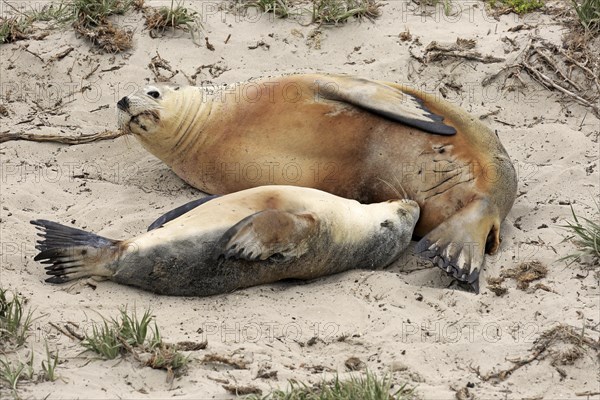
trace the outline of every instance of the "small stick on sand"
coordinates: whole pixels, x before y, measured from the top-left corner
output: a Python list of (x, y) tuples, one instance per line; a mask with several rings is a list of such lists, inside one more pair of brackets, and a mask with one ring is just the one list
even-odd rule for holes
[(564, 94), (572, 98), (581, 104), (586, 106), (592, 109), (597, 116), (600, 116), (600, 108), (587, 100), (568, 90), (557, 84), (553, 80), (534, 68), (529, 64), (524, 61), (522, 63), (523, 67), (535, 77), (539, 82), (545, 86), (550, 88), (554, 88), (558, 90)]
[(69, 332), (65, 330), (59, 326), (53, 323), (54, 322), (49, 322), (49, 326), (50, 325), (58, 331), (64, 335), (74, 340), (80, 339), (73, 335)]
[(87, 135), (69, 136), (58, 135), (50, 134), (46, 135), (42, 134), (35, 134), (22, 132), (12, 133), (0, 133), (0, 143), (16, 140), (21, 140), (39, 142), (49, 142), (73, 145), (84, 144), (102, 140), (114, 139), (125, 135), (125, 133), (119, 130), (115, 131), (107, 131)]

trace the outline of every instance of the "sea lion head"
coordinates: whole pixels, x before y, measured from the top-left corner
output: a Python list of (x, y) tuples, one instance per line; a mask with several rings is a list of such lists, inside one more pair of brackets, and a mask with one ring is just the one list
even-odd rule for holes
[(162, 84), (148, 85), (134, 93), (124, 97), (117, 102), (118, 123), (120, 129), (127, 133), (131, 133), (141, 138), (152, 139), (171, 126), (181, 117), (182, 104), (179, 104), (182, 96), (179, 94), (180, 87), (176, 85)]
[(420, 215), (420, 208), (417, 202), (409, 199), (399, 199), (397, 200), (389, 200), (388, 203), (393, 207), (396, 214), (401, 223), (401, 226), (405, 228), (407, 232), (410, 232), (409, 238), (412, 233), (419, 219)]

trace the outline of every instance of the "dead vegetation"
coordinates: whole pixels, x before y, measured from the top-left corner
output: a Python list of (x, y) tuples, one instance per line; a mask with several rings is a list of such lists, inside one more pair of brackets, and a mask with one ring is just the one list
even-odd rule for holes
[(217, 354), (207, 354), (202, 361), (203, 363), (227, 365), (235, 369), (247, 369), (249, 363), (245, 360), (232, 357), (228, 356), (224, 356)]
[(202, 29), (202, 25), (198, 13), (190, 10), (182, 5), (180, 1), (176, 3), (172, 0), (170, 7), (153, 7), (141, 5), (138, 7), (143, 11), (145, 20), (145, 25), (153, 38), (160, 37), (168, 30), (180, 29), (189, 32), (194, 42), (199, 46), (199, 35)]
[(37, 134), (24, 132), (10, 133), (0, 133), (0, 143), (19, 140), (38, 142), (45, 142), (58, 143), (72, 145), (91, 143), (97, 141), (114, 139), (125, 135), (125, 133), (121, 131), (110, 131), (105, 131), (93, 134), (85, 134), (74, 136), (69, 136), (54, 134)]
[(360, 20), (366, 18), (372, 21), (381, 15), (381, 4), (375, 0), (313, 0), (312, 21), (318, 24), (333, 24), (346, 23), (351, 17)]
[(521, 290), (527, 290), (531, 282), (538, 280), (547, 276), (548, 271), (547, 267), (537, 260), (523, 262), (516, 267), (506, 270), (501, 273), (501, 278), (513, 278), (517, 283), (517, 288)]
[(31, 23), (27, 18), (21, 17), (13, 16), (11, 17), (0, 17), (0, 43), (11, 43), (20, 40), (28, 39), (30, 34), (33, 30)]
[(367, 19), (372, 21), (380, 16), (382, 3), (376, 0), (319, 0), (301, 1), (279, 0), (252, 0), (248, 1), (240, 0), (230, 2), (228, 9), (240, 14), (246, 14), (250, 8), (254, 8), (263, 13), (271, 13), (279, 18), (283, 18), (302, 19), (301, 25), (307, 25), (311, 23), (322, 25), (337, 25), (345, 23), (352, 19), (360, 21)]
[(197, 35), (201, 28), (200, 20), (197, 12), (192, 11), (178, 3), (171, 2), (171, 7), (154, 7), (146, 6), (143, 0), (64, 0), (46, 5), (39, 11), (22, 12), (12, 7), (17, 15), (8, 17), (0, 17), (0, 43), (8, 43), (31, 38), (36, 29), (33, 23), (41, 21), (49, 22), (54, 27), (61, 27), (69, 22), (78, 34), (91, 42), (98, 48), (109, 53), (121, 52), (131, 48), (133, 41), (133, 30), (122, 27), (114, 20), (114, 16), (121, 16), (133, 9), (144, 13), (146, 25), (152, 37), (156, 37), (168, 29), (182, 29), (192, 34), (192, 38), (196, 43)]
[(237, 396), (258, 395), (262, 395), (262, 390), (252, 385), (237, 385), (227, 384), (221, 386), (230, 393)]
[(108, 18), (114, 15), (122, 15), (131, 9), (134, 0), (73, 0), (74, 16), (73, 27), (75, 31), (98, 47), (106, 52), (113, 53), (119, 52), (130, 49), (132, 45), (133, 32), (131, 30), (122, 28), (110, 21)]
[[(573, 221), (567, 221), (567, 225), (561, 227), (568, 230), (573, 234), (565, 240), (573, 240), (579, 250), (562, 258), (558, 261), (582, 262), (586, 257), (590, 265), (598, 267), (600, 263), (600, 223), (584, 217), (578, 217), (571, 205)], [(600, 203), (596, 203), (596, 207), (598, 211), (598, 216), (600, 216)]]
[(514, 90), (514, 83), (507, 82), (517, 80), (516, 87), (522, 88), (527, 86), (521, 78), (521, 72), (524, 72), (541, 85), (552, 91), (558, 91), (567, 99), (578, 103), (590, 109), (596, 116), (600, 118), (600, 108), (597, 103), (600, 98), (600, 55), (592, 50), (591, 43), (583, 34), (573, 30), (565, 38), (565, 44), (560, 46), (538, 37), (532, 37), (521, 53), (513, 63), (503, 68), (497, 73), (486, 78), (483, 82), (484, 87), (503, 76), (502, 89)]
[(491, 278), (487, 278), (487, 285), (488, 283), (487, 289), (494, 293), (497, 296), (502, 296), (508, 292), (508, 288), (502, 286), (502, 283), (504, 283), (505, 279), (501, 277), (489, 277)]
[(532, 282), (543, 278), (547, 276), (548, 271), (547, 267), (537, 260), (533, 260), (531, 261), (523, 262), (513, 268), (503, 271), (499, 277), (491, 277), (487, 278), (487, 289), (498, 296), (502, 296), (508, 293), (508, 288), (502, 285), (504, 284), (507, 278), (515, 280), (517, 285), (517, 288), (532, 294), (538, 290), (543, 290), (549, 292), (555, 292), (553, 290), (544, 284), (539, 282), (532, 286), (529, 286)]
[(563, 378), (567, 377), (567, 373), (561, 366), (572, 365), (587, 354), (595, 362), (597, 368), (600, 361), (600, 338), (594, 338), (583, 329), (578, 329), (572, 326), (560, 324), (542, 333), (535, 341), (528, 356), (519, 359), (509, 360), (514, 365), (506, 370), (494, 371), (486, 374), (482, 374), (478, 367), (470, 367), (472, 371), (476, 373), (482, 381), (486, 381), (501, 382), (507, 379), (515, 371), (535, 361), (540, 361), (549, 358), (551, 367), (552, 365)]
[(452, 44), (440, 44), (435, 41), (431, 42), (425, 49), (425, 62), (431, 62), (440, 61), (451, 58), (457, 58), (485, 63), (496, 63), (505, 61), (505, 59), (492, 56), (493, 55), (483, 55), (479, 52), (473, 50), (476, 46), (476, 41), (473, 39), (467, 39), (457, 38), (456, 42)]
[[(109, 320), (105, 319), (100, 323), (93, 323), (91, 332), (87, 332), (80, 344), (88, 350), (95, 353), (106, 359), (114, 359), (119, 356), (130, 356), (142, 364), (155, 369), (161, 369), (167, 372), (167, 382), (172, 382), (175, 376), (183, 371), (189, 361), (189, 357), (181, 353), (178, 346), (164, 342), (154, 318), (148, 309), (139, 319), (135, 310), (131, 313), (125, 308), (121, 308), (119, 317)], [(204, 342), (196, 348), (200, 349), (207, 347)], [(150, 326), (153, 321), (155, 326)], [(191, 347), (188, 342), (187, 348)]]

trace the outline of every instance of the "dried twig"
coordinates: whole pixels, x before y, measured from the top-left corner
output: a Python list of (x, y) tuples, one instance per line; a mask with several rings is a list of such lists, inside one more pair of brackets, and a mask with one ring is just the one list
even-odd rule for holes
[[(481, 84), (487, 86), (502, 74), (507, 73), (507, 79), (512, 77), (523, 82), (519, 77), (519, 72), (524, 71), (533, 79), (545, 87), (551, 90), (555, 89), (579, 103), (590, 108), (596, 116), (600, 116), (600, 109), (596, 102), (600, 96), (600, 84), (599, 77), (588, 67), (575, 59), (557, 46), (538, 37), (528, 39), (528, 43), (515, 59), (511, 65), (504, 67), (493, 75), (486, 77)], [(596, 91), (593, 86), (589, 89), (589, 84), (576, 83), (571, 73), (567, 74), (559, 67), (561, 63), (578, 67), (587, 81), (594, 81)], [(542, 60), (543, 64), (539, 67), (535, 66), (533, 62)], [(562, 82), (566, 82), (573, 90), (567, 89)], [(563, 59), (555, 58), (558, 53)], [(547, 68), (542, 69), (543, 65)]]
[(557, 84), (550, 78), (531, 66), (530, 64), (523, 60), (522, 64), (525, 69), (532, 74), (534, 78), (537, 78), (538, 82), (549, 88), (553, 88), (558, 90), (564, 94), (572, 98), (581, 104), (592, 109), (595, 114), (600, 117), (600, 108), (589, 101), (574, 93)]
[(97, 141), (114, 139), (124, 135), (127, 133), (120, 131), (107, 131), (109, 130), (89, 135), (67, 136), (51, 134), (47, 135), (41, 134), (35, 134), (22, 132), (12, 133), (0, 133), (0, 143), (16, 140), (21, 140), (39, 142), (48, 142), (66, 144), (70, 145), (85, 144)]
[(77, 337), (71, 333), (57, 325), (52, 322), (49, 322), (50, 327), (51, 326), (64, 335), (74, 340), (78, 339), (78, 337)]

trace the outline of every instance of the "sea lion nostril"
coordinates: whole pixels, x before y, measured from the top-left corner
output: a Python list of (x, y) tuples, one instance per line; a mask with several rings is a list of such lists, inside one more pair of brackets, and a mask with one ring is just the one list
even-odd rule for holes
[(122, 99), (117, 102), (117, 107), (122, 110), (125, 111), (128, 109), (129, 105), (129, 101), (128, 97), (123, 97)]

